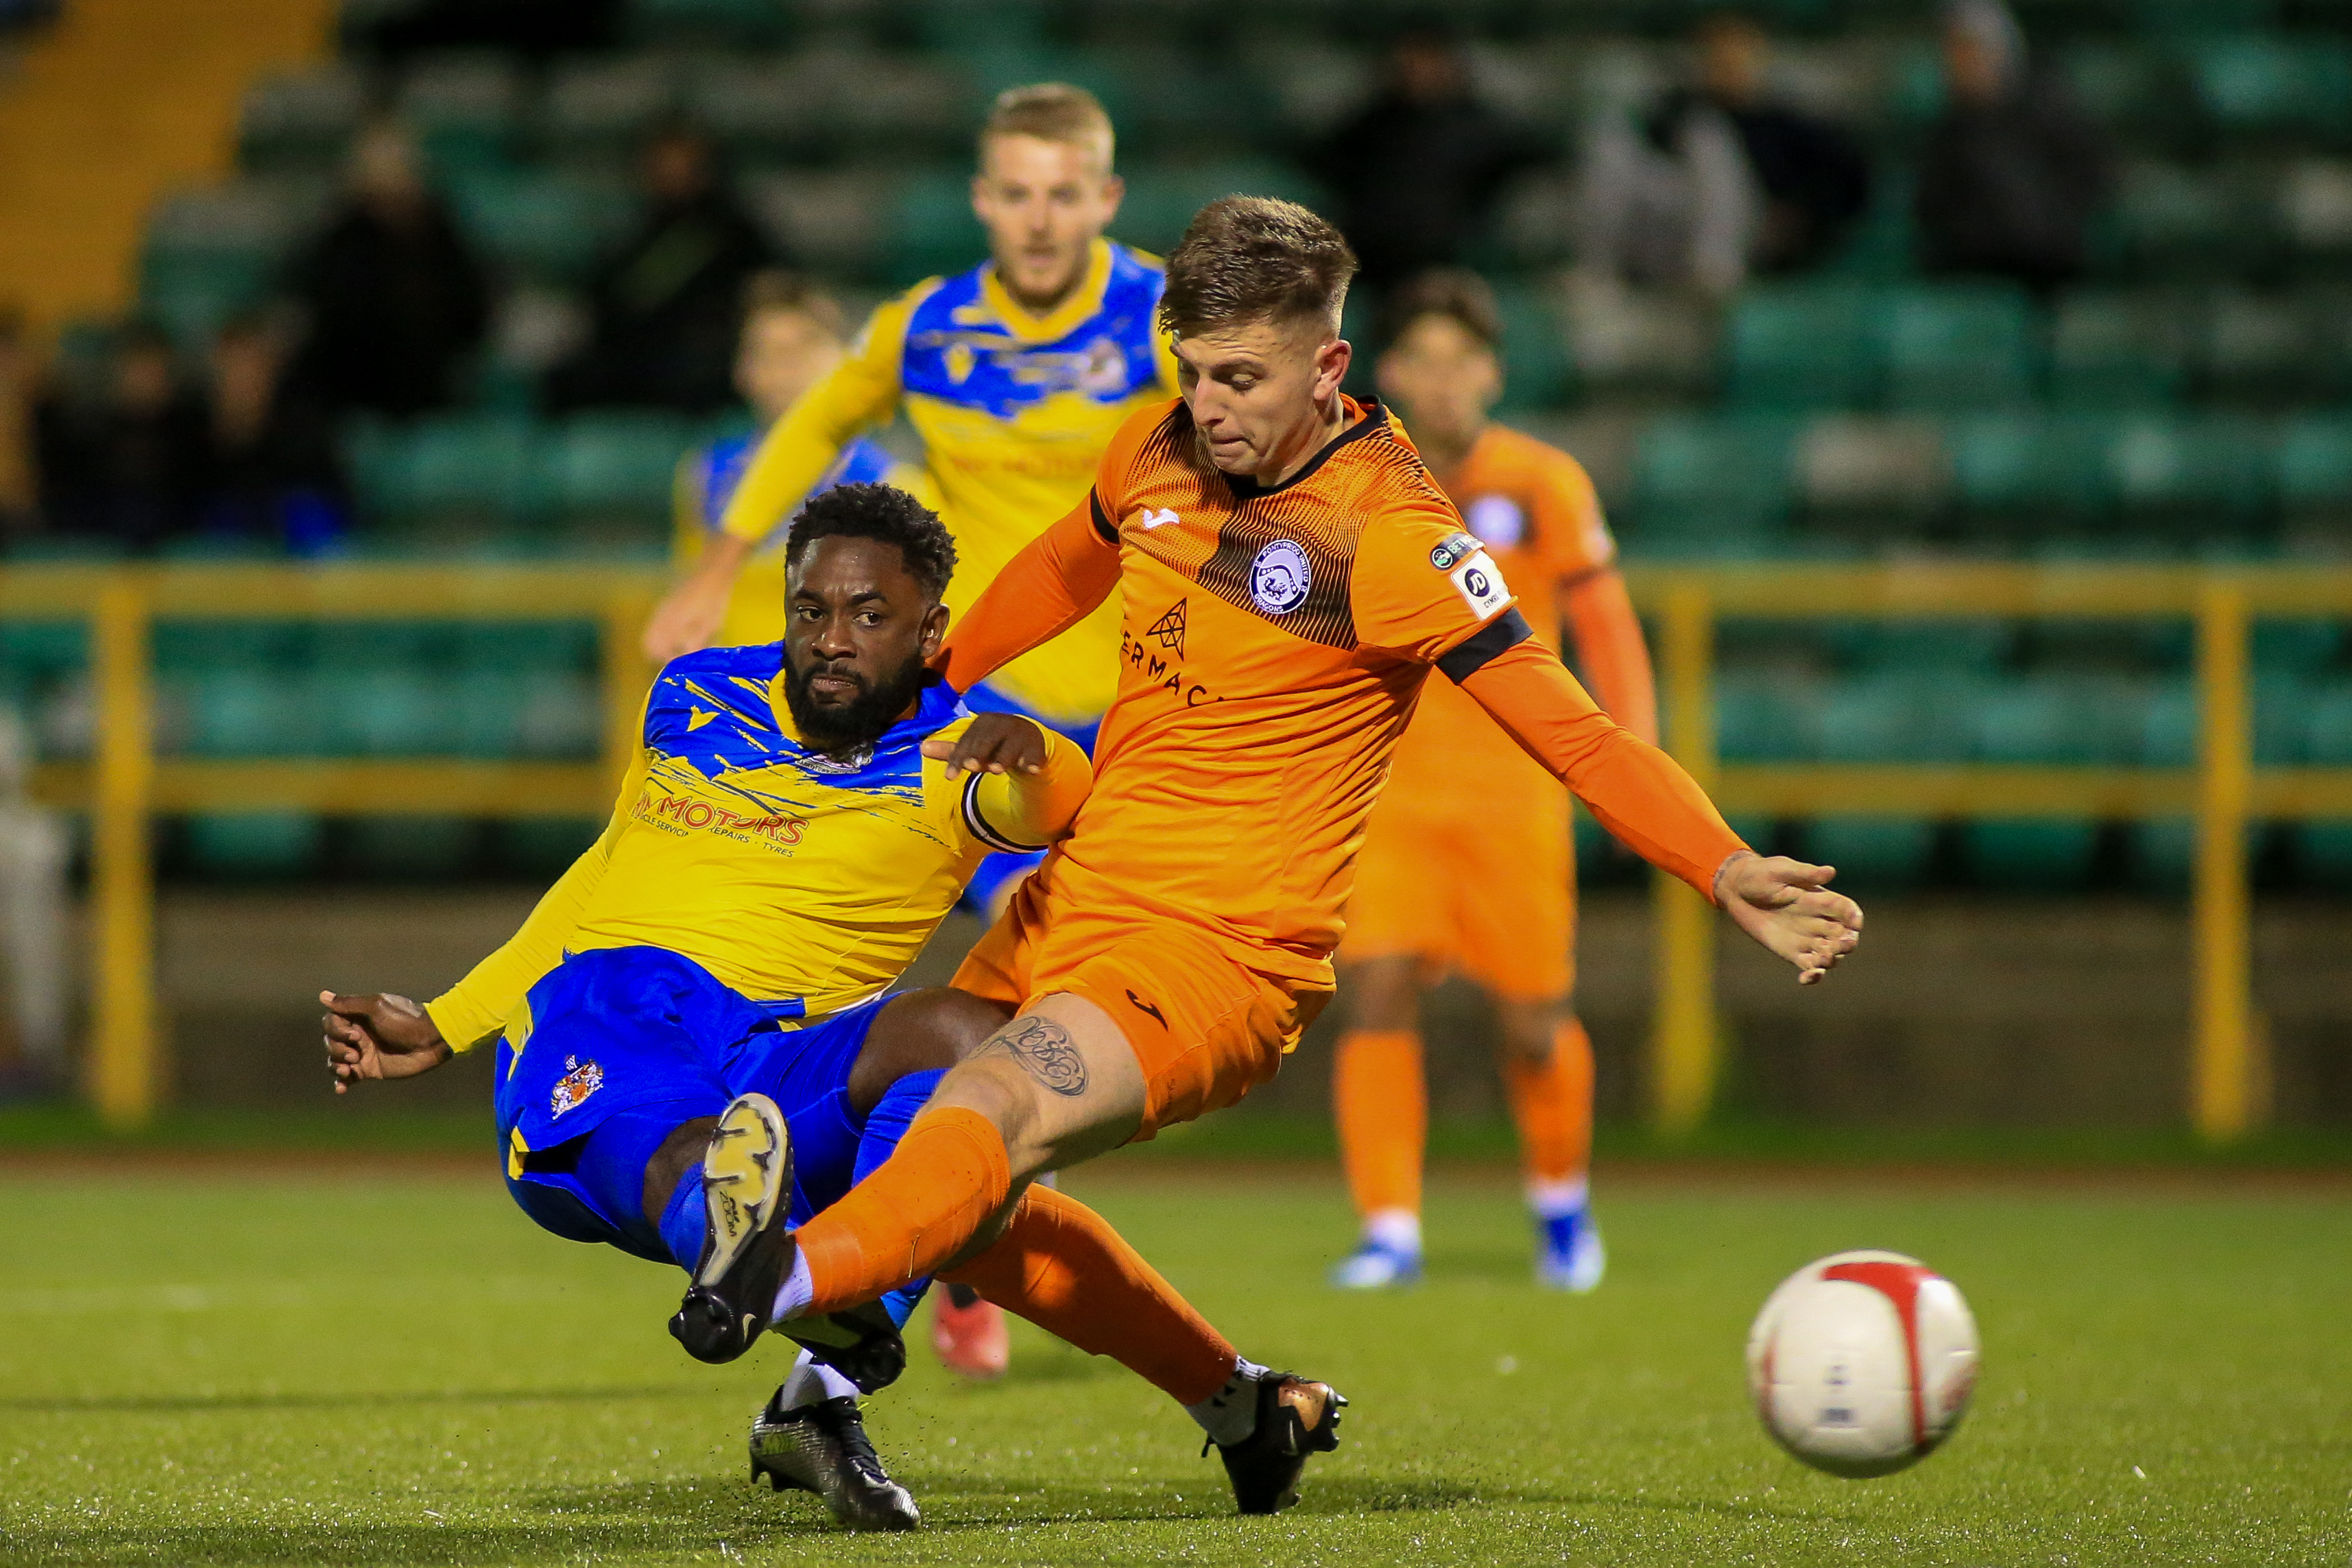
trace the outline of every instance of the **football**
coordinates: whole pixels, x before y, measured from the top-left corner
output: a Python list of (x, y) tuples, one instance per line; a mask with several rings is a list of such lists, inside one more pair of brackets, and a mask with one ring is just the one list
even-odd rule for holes
[(1979, 1366), (1979, 1339), (1969, 1308), (1954, 1284), (1913, 1258), (1888, 1251), (1855, 1250), (1820, 1259), (1789, 1277), (1768, 1298), (1753, 1324), (1746, 1350), (1749, 1386), (1760, 1417), (1774, 1438), (1800, 1460), (1848, 1479), (1877, 1477), (1905, 1469), (1936, 1448), (1955, 1429), (1969, 1400)]

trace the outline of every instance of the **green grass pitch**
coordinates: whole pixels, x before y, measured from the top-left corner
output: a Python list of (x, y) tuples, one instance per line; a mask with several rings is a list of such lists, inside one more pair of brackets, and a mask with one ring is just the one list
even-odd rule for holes
[[(1319, 1282), (1349, 1228), (1338, 1183), (1319, 1166), (1220, 1168), (1170, 1158), (1076, 1176), (1071, 1189), (1097, 1203), (1255, 1358), (1327, 1376), (1353, 1397), (1340, 1452), (1312, 1466), (1305, 1506), (1273, 1520), (1234, 1520), (1222, 1475), (1183, 1415), (1122, 1371), (1023, 1331), (1009, 1380), (961, 1387), (918, 1345), (908, 1376), (869, 1406), (877, 1443), (924, 1504), (928, 1529), (909, 1538), (835, 1533), (814, 1500), (751, 1487), (742, 1430), (787, 1361), (781, 1345), (723, 1370), (688, 1363), (661, 1330), (678, 1282), (663, 1270), (534, 1231), (488, 1175), (62, 1174), (0, 1179), (0, 1563), (1184, 1563), (2343, 1564), (2352, 1551), (2352, 1211), (2339, 1187), (2156, 1186), (1629, 1177), (1601, 1195), (1613, 1268), (1602, 1291), (1581, 1301), (1537, 1294), (1508, 1180), (1474, 1172), (1434, 1184), (1429, 1283), (1406, 1295), (1342, 1298)], [(1744, 1401), (1739, 1354), (1749, 1314), (1781, 1274), (1818, 1254), (1857, 1245), (1916, 1251), (1961, 1282), (1981, 1322), (1987, 1364), (1974, 1408), (1950, 1447), (1911, 1472), (1871, 1483), (1812, 1475), (1769, 1445)]]

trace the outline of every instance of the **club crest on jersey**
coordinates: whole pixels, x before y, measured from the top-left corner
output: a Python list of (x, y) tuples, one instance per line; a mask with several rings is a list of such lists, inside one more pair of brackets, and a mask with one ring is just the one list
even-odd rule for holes
[(575, 1056), (567, 1056), (564, 1062), (568, 1072), (554, 1084), (551, 1097), (551, 1114), (557, 1119), (582, 1103), (603, 1085), (604, 1074), (601, 1066), (593, 1061), (582, 1064)]
[(1253, 562), (1250, 573), (1252, 598), (1258, 608), (1272, 616), (1286, 615), (1298, 609), (1307, 600), (1312, 583), (1311, 565), (1303, 547), (1289, 539), (1276, 539), (1263, 547)]
[(1517, 546), (1522, 541), (1526, 531), (1526, 515), (1519, 504), (1509, 497), (1498, 495), (1486, 495), (1475, 498), (1465, 510), (1465, 517), (1471, 531), (1481, 541), (1490, 546), (1506, 549)]
[(1450, 572), (1455, 565), (1476, 552), (1481, 547), (1480, 540), (1469, 533), (1457, 531), (1432, 549), (1430, 558), (1432, 566), (1442, 572)]

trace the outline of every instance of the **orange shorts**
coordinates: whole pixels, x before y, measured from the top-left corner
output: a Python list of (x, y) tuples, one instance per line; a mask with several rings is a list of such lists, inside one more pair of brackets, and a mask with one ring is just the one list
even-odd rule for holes
[(1240, 956), (1244, 950), (1204, 928), (1145, 912), (1076, 905), (1054, 887), (1057, 857), (1024, 881), (1002, 918), (971, 950), (952, 982), (957, 988), (1023, 1009), (1047, 995), (1066, 992), (1085, 997), (1114, 1019), (1135, 1053), (1147, 1081), (1147, 1104), (1135, 1142), (1239, 1101), (1254, 1087), (1271, 1079), (1331, 994), (1329, 987), (1253, 970)]
[(1337, 956), (1339, 964), (1407, 956), (1419, 957), (1433, 975), (1457, 970), (1499, 999), (1538, 1003), (1567, 998), (1573, 988), (1574, 873), (1568, 803), (1557, 788), (1526, 803), (1481, 801), (1477, 810), (1391, 793), (1375, 808), (1356, 862), (1356, 883), (1346, 912), (1347, 928)]

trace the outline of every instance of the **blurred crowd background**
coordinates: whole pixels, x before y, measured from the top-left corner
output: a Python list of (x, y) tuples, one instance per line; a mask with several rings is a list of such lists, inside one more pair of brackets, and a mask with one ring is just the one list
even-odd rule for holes
[[(1630, 559), (2337, 559), (2352, 527), (2352, 19), (2345, 0), (1778, 0), (1729, 11), (1673, 0), (1462, 0), (1442, 6), (1287, 0), (344, 0), (331, 56), (248, 85), (231, 177), (156, 201), (138, 239), (136, 309), (121, 319), (0, 323), (0, 549), (7, 559), (658, 558), (669, 550), (680, 455), (750, 423), (733, 369), (746, 286), (780, 267), (816, 280), (857, 316), (888, 291), (986, 254), (966, 201), (973, 129), (991, 95), (1012, 83), (1066, 78), (1097, 92), (1117, 121), (1128, 193), (1116, 236), (1164, 250), (1200, 202), (1233, 190), (1295, 196), (1340, 221), (1366, 263), (1349, 331), (1368, 347), (1380, 291), (1429, 264), (1466, 264), (1495, 282), (1508, 320), (1507, 419), (1569, 448), (1591, 469)], [(1718, 716), (1727, 758), (2188, 763), (2195, 743), (2187, 624), (1838, 623), (1728, 626)], [(163, 745), (201, 755), (594, 756), (597, 716), (591, 627), (164, 625), (160, 629)], [(2189, 872), (2189, 825), (1873, 818), (1740, 824), (1761, 841), (1837, 862), (1857, 884), (2180, 890)], [(560, 867), (580, 824), (350, 821), (252, 812), (176, 824), (165, 862), (177, 873), (263, 877), (336, 868), (426, 877)], [(2264, 622), (2256, 642), (2261, 761), (2352, 763), (2352, 671), (2338, 622)], [(0, 695), (46, 757), (88, 746), (79, 630), (29, 622), (0, 628)], [(2266, 829), (2258, 851), (2263, 886), (2330, 888), (2352, 870), (2352, 826)], [(0, 23), (34, 37), (54, 7), (11, 0)], [(1621, 862), (1587, 854), (1589, 876), (1630, 876)]]

